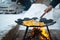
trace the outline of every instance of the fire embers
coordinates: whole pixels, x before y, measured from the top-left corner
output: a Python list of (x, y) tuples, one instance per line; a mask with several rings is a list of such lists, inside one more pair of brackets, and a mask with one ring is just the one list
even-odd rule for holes
[(50, 40), (49, 35), (44, 28), (33, 28), (33, 29), (29, 34), (29, 36), (27, 36), (28, 40)]

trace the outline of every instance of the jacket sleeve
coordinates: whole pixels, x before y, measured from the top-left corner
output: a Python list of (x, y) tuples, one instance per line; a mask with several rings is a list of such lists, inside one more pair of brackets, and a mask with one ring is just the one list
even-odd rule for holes
[(53, 8), (55, 8), (55, 7), (60, 1), (60, 0), (51, 0), (53, 1), (49, 4), (52, 5)]

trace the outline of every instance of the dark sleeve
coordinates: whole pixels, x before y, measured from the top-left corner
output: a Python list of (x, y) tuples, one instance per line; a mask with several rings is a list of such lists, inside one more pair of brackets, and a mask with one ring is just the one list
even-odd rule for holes
[(51, 0), (53, 1), (49, 4), (52, 5), (53, 8), (55, 8), (55, 7), (60, 1), (60, 0)]

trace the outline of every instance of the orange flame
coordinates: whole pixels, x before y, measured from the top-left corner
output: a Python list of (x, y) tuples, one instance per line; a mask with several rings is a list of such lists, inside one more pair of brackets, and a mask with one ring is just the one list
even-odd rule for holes
[[(50, 40), (49, 35), (47, 31), (44, 27), (45, 23), (44, 25), (44, 22), (38, 22), (34, 20), (30, 20), (26, 21), (23, 21), (23, 25), (30, 26), (43, 26), (39, 28), (35, 28), (42, 31), (42, 33), (41, 31), (42, 36), (39, 36), (40, 40), (44, 40), (48, 39), (46, 40)], [(34, 30), (31, 31), (33, 31), (32, 34), (34, 34)], [(33, 27), (33, 29), (34, 29), (34, 28)], [(46, 38), (46, 39), (45, 39), (45, 38)]]
[[(46, 40), (50, 40), (49, 35), (44, 27), (40, 27), (42, 28), (38, 28), (42, 31), (42, 35), (43, 35), (48, 39)], [(43, 40), (45, 39), (43, 38), (42, 38)]]

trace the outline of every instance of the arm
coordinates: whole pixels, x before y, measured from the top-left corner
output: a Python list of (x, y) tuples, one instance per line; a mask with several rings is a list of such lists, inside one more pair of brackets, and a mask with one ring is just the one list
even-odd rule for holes
[(52, 0), (52, 1), (48, 7), (44, 10), (46, 13), (49, 12), (52, 8), (56, 8), (55, 7), (60, 1), (60, 0)]
[(45, 9), (43, 15), (42, 13), (41, 18), (47, 13), (53, 9), (51, 8), (54, 8), (60, 1), (60, 0), (52, 0), (52, 1), (49, 6)]

